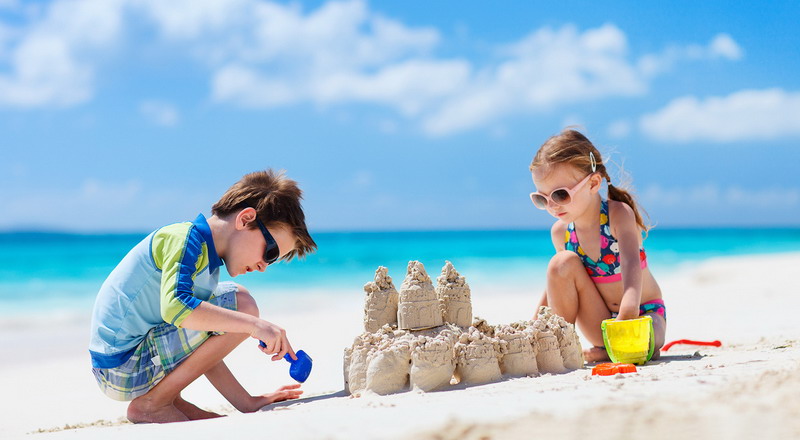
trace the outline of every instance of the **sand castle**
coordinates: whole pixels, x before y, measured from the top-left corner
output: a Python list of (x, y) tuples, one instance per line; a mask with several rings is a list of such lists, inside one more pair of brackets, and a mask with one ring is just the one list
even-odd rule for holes
[(494, 382), (506, 378), (562, 373), (583, 367), (584, 361), (579, 339), (573, 325), (556, 315), (547, 307), (540, 307), (534, 321), (523, 321), (501, 326), (491, 326), (484, 319), (472, 316), (471, 293), (468, 284), (449, 261), (445, 263), (435, 289), (421, 262), (410, 261), (406, 276), (398, 294), (386, 267), (376, 269), (374, 281), (363, 286), (366, 293), (364, 331), (344, 353), (344, 369), (345, 391), (353, 395), (369, 392), (384, 395), (408, 390), (433, 391), (455, 384), (473, 385)]

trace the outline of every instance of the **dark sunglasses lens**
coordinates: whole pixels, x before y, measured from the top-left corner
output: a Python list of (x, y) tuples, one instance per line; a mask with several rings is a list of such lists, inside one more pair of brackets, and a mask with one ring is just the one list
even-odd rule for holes
[(570, 193), (563, 189), (555, 190), (551, 195), (551, 197), (556, 204), (563, 205), (568, 204), (571, 200)]
[(264, 255), (264, 259), (266, 263), (271, 265), (278, 259), (279, 255), (279, 249), (277, 245), (274, 240), (271, 241), (267, 240), (268, 246), (267, 244), (267, 249)]
[(531, 194), (531, 199), (536, 208), (541, 209), (545, 209), (547, 205), (547, 201), (546, 198), (541, 195), (537, 194)]
[(267, 246), (264, 255), (264, 261), (269, 265), (274, 263), (279, 258), (280, 254), (279, 248), (276, 242), (265, 226), (257, 219), (257, 223), (265, 240)]

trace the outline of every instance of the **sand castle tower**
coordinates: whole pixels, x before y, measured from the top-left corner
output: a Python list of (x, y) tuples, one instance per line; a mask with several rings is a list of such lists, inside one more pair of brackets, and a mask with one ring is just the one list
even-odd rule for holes
[(387, 267), (379, 266), (375, 273), (374, 281), (365, 284), (364, 289), (366, 293), (366, 297), (364, 309), (364, 327), (366, 332), (372, 333), (377, 331), (384, 325), (397, 325), (398, 298), (398, 294), (389, 275)]
[(437, 279), (437, 284), (436, 291), (444, 321), (450, 323), (467, 328), (472, 322), (472, 309), (470, 289), (463, 276), (458, 273), (450, 261), (446, 261), (445, 265), (442, 270), (441, 274)]
[(426, 272), (422, 263), (418, 261), (411, 261), (408, 265), (407, 274), (399, 292), (398, 317), (398, 328), (403, 329), (414, 330), (435, 327), (442, 325), (443, 321), (438, 299), (430, 278)]

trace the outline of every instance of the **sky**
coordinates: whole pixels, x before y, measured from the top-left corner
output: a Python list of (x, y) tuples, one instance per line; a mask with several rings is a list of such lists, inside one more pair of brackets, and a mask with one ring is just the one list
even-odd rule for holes
[(282, 169), (304, 189), (304, 206), (311, 231), (483, 229), (546, 229), (554, 220), (531, 205), (527, 194), (534, 190), (528, 166), (540, 144), (567, 126), (576, 126), (600, 148), (616, 185), (627, 181), (654, 225), (661, 227), (800, 227), (800, 29), (800, 3), (793, 1), (756, 2), (728, 1), (617, 2), (344, 1), (278, 2), (255, 0), (0, 0), (0, 230), (48, 230), (84, 232), (139, 232), (206, 213), (223, 192), (245, 173), (267, 168)]

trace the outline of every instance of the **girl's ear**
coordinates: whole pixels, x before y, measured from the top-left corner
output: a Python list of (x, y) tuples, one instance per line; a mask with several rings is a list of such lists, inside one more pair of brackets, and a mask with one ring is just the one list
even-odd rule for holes
[(257, 213), (253, 207), (247, 207), (241, 211), (237, 214), (235, 222), (235, 226), (237, 230), (241, 230), (246, 229), (248, 224), (255, 221)]
[(598, 193), (601, 187), (602, 180), (603, 180), (602, 176), (598, 173), (594, 173), (589, 179), (590, 189), (593, 193)]

